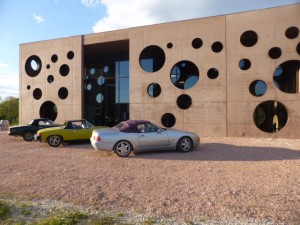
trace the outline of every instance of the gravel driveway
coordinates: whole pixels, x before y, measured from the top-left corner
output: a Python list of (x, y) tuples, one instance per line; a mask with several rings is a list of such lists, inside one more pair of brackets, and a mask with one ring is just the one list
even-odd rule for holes
[(65, 145), (57, 148), (50, 147), (46, 144), (37, 142), (25, 142), (22, 138), (14, 137), (9, 137), (5, 131), (0, 131), (0, 197), (12, 197), (25, 200), (55, 200), (59, 202), (85, 206), (94, 209), (135, 212), (160, 217), (177, 218), (181, 220), (190, 220), (205, 221), (210, 219), (219, 221), (223, 220), (256, 221), (262, 223), (271, 223), (300, 224), (300, 140), (244, 138), (216, 138), (208, 137), (202, 138), (200, 146), (191, 152), (185, 153), (170, 151), (155, 152), (132, 154), (127, 158), (121, 158), (112, 153), (93, 150), (90, 144)]

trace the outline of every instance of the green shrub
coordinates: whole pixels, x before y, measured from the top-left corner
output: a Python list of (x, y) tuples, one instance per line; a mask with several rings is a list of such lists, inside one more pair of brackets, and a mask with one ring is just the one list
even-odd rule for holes
[(10, 214), (10, 207), (7, 202), (1, 201), (0, 199), (0, 219), (2, 219), (6, 217)]

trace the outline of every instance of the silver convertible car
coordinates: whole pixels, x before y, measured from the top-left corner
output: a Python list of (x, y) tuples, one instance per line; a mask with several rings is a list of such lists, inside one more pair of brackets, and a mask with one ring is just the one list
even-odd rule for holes
[(200, 141), (199, 137), (196, 133), (182, 131), (173, 129), (168, 129), (162, 128), (148, 121), (142, 120), (128, 120), (120, 123), (114, 127), (110, 128), (98, 129), (94, 130), (90, 139), (92, 146), (97, 150), (103, 150), (107, 151), (114, 150), (117, 155), (121, 157), (125, 157), (129, 155), (131, 151), (138, 152), (138, 151), (161, 150), (178, 150), (183, 152), (187, 152), (198, 145)]

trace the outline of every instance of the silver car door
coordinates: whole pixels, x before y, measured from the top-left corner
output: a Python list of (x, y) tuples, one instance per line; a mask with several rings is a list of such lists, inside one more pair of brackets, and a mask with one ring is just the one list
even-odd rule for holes
[(164, 148), (168, 147), (169, 143), (169, 139), (167, 134), (168, 133), (161, 129), (154, 129), (154, 127), (151, 127), (147, 129), (146, 128), (144, 132), (138, 133), (138, 136), (140, 147), (144, 149)]

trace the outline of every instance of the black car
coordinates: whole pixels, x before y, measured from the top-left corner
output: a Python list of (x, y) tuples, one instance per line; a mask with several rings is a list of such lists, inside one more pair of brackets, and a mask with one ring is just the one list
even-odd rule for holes
[(8, 135), (13, 136), (22, 136), (25, 141), (32, 141), (34, 138), (34, 134), (36, 134), (38, 130), (45, 128), (61, 126), (57, 124), (56, 124), (51, 120), (47, 118), (42, 118), (38, 119), (33, 119), (29, 124), (25, 125), (17, 126), (13, 126), (9, 127), (9, 130)]

